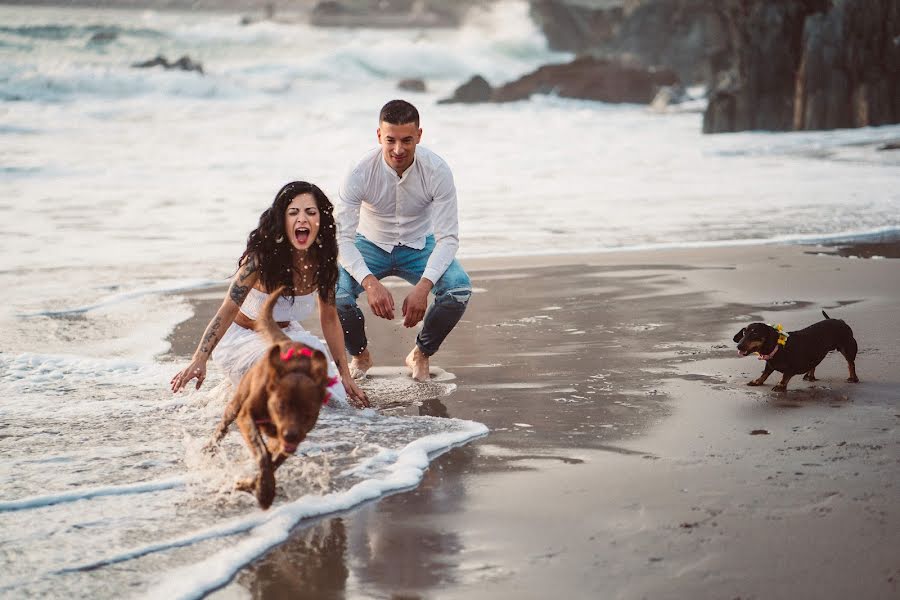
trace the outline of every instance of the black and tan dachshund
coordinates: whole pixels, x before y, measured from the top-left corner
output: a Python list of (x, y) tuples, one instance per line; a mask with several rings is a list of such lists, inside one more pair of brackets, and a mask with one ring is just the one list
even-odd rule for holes
[(859, 383), (855, 367), (855, 360), (858, 350), (858, 346), (851, 329), (843, 320), (832, 319), (822, 310), (825, 319), (803, 329), (785, 333), (769, 325), (762, 323), (753, 323), (739, 331), (734, 337), (739, 353), (743, 356), (756, 352), (761, 360), (766, 360), (764, 371), (758, 378), (747, 383), (752, 386), (761, 386), (774, 370), (783, 373), (782, 380), (772, 389), (775, 391), (785, 391), (792, 376), (803, 373), (803, 380), (816, 381), (815, 369), (830, 351), (838, 350), (848, 362), (849, 376), (847, 382)]

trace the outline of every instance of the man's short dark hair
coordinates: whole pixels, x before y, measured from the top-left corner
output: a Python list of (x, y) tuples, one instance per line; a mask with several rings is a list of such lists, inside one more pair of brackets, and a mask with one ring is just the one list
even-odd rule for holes
[(384, 122), (395, 125), (400, 125), (410, 123), (414, 123), (416, 127), (419, 127), (420, 119), (417, 109), (410, 103), (404, 100), (396, 99), (388, 102), (382, 107), (379, 119), (379, 123)]

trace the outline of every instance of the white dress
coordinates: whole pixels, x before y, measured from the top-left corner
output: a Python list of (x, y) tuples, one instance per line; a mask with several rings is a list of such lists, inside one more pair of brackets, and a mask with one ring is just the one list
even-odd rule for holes
[[(336, 366), (325, 343), (313, 334), (303, 328), (300, 322), (312, 315), (316, 308), (316, 292), (302, 296), (294, 296), (292, 303), (290, 298), (279, 297), (273, 309), (274, 321), (291, 323), (283, 331), (291, 339), (323, 352), (328, 359), (328, 375), (337, 381), (328, 388), (330, 393), (329, 404), (347, 406), (347, 397)], [(235, 387), (243, 376), (270, 347), (259, 333), (232, 323), (214, 350), (211, 357), (216, 364), (229, 378)], [(252, 287), (239, 310), (251, 319), (257, 320), (263, 304), (268, 295)]]

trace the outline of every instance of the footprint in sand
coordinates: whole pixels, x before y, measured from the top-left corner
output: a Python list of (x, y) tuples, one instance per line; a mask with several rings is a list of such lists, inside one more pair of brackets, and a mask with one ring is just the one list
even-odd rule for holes
[(418, 382), (410, 378), (408, 367), (372, 367), (363, 379), (356, 379), (358, 383), (366, 393), (374, 409), (381, 410), (412, 406), (451, 394), (456, 388), (455, 375), (445, 371), (439, 367), (431, 366), (430, 371), (431, 379), (426, 382)]

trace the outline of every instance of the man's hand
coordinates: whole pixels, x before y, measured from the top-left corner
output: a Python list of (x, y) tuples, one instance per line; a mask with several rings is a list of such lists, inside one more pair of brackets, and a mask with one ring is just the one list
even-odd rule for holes
[(369, 275), (363, 281), (363, 286), (366, 292), (369, 305), (374, 314), (382, 318), (390, 320), (394, 320), (394, 301), (392, 296), (374, 275)]
[(423, 319), (427, 306), (428, 295), (433, 285), (429, 280), (423, 278), (413, 289), (410, 293), (404, 300), (402, 307), (402, 311), (404, 318), (403, 325), (408, 328), (413, 327)]

